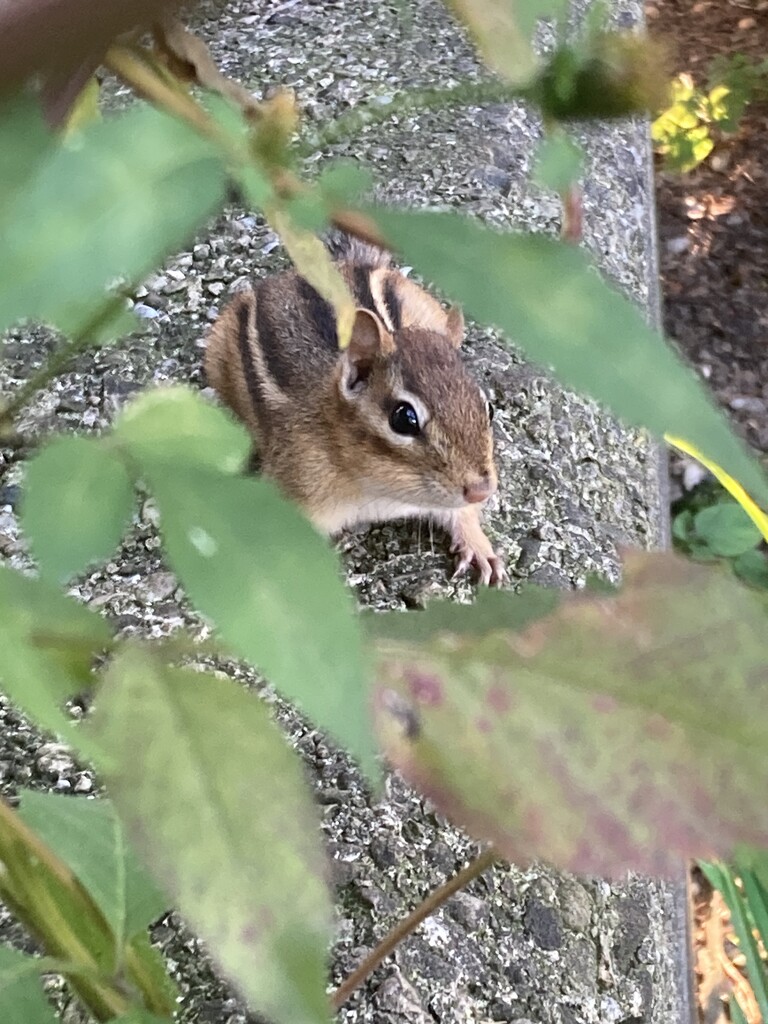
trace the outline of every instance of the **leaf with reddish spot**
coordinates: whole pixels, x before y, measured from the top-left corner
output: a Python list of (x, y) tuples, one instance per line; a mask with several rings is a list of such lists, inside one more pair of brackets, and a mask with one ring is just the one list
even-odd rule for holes
[(614, 594), (568, 596), (553, 612), (516, 632), (469, 635), (433, 634), (421, 642), (381, 639), (374, 704), (378, 731), (388, 758), (445, 813), (478, 837), (493, 841), (504, 855), (519, 862), (541, 857), (578, 872), (622, 875), (629, 868), (649, 873), (670, 873), (683, 857), (725, 854), (738, 842), (768, 845), (768, 808), (763, 797), (768, 781), (768, 718), (762, 713), (768, 699), (768, 622), (761, 596), (743, 587), (727, 573), (664, 554), (631, 553), (626, 560), (624, 586)]

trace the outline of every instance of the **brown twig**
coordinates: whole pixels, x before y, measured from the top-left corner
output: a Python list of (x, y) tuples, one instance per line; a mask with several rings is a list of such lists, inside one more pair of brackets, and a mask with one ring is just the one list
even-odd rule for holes
[(359, 988), (386, 957), (428, 917), (432, 914), (453, 895), (490, 868), (499, 857), (498, 851), (491, 848), (481, 854), (453, 877), (435, 890), (413, 911), (396, 925), (355, 971), (342, 982), (331, 997), (332, 1008), (337, 1012), (351, 995)]

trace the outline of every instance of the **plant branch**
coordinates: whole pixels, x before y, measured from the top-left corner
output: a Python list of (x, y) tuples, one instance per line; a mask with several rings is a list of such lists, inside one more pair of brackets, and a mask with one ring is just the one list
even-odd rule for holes
[(333, 1011), (338, 1011), (347, 1000), (366, 980), (385, 958), (427, 918), (432, 914), (453, 895), (487, 870), (499, 859), (499, 854), (493, 847), (481, 854), (473, 861), (454, 876), (427, 896), (425, 900), (413, 911), (396, 925), (355, 971), (342, 982), (331, 997)]
[(346, 139), (372, 125), (383, 123), (393, 117), (422, 110), (481, 105), (492, 103), (509, 103), (527, 95), (525, 87), (512, 87), (507, 83), (499, 81), (482, 82), (464, 82), (448, 88), (427, 88), (400, 94), (388, 101), (379, 103), (369, 101), (358, 106), (321, 129), (303, 137), (296, 146), (299, 157), (305, 157)]
[(103, 64), (141, 97), (187, 123), (200, 134), (227, 150), (231, 148), (229, 142), (206, 111), (187, 92), (174, 87), (148, 64), (143, 52), (139, 55), (127, 46), (114, 45), (107, 51)]
[[(100, 976), (99, 966), (92, 950), (84, 943), (84, 935), (91, 934), (105, 944), (112, 941), (109, 926), (73, 874), (17, 815), (4, 800), (0, 800), (0, 860), (3, 870), (0, 880), (0, 893), (14, 914), (42, 943), (46, 952), (70, 965), (67, 976), (72, 986), (97, 1020), (104, 1021), (126, 1014), (131, 1008), (130, 1002), (116, 984)], [(70, 924), (76, 907), (80, 934)]]

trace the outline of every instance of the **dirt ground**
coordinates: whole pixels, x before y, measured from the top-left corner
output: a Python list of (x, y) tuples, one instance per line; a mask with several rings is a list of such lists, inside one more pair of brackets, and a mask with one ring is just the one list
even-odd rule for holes
[[(748, 443), (768, 453), (768, 171), (768, 103), (750, 105), (737, 135), (720, 139), (708, 160), (688, 175), (660, 172), (657, 177), (657, 202), (665, 328), (706, 379)], [(741, 53), (759, 60), (768, 57), (768, 0), (649, 0), (646, 7), (649, 30), (672, 46), (672, 72), (689, 72), (698, 85), (705, 85), (711, 60), (720, 54)]]

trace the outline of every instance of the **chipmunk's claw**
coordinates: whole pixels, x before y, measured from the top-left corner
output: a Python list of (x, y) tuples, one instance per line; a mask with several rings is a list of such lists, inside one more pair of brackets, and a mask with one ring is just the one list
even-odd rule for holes
[(488, 554), (465, 547), (454, 546), (451, 551), (458, 556), (458, 561), (451, 579), (456, 580), (475, 567), (477, 571), (480, 583), (487, 586), (501, 586), (508, 578), (503, 559), (495, 553)]

